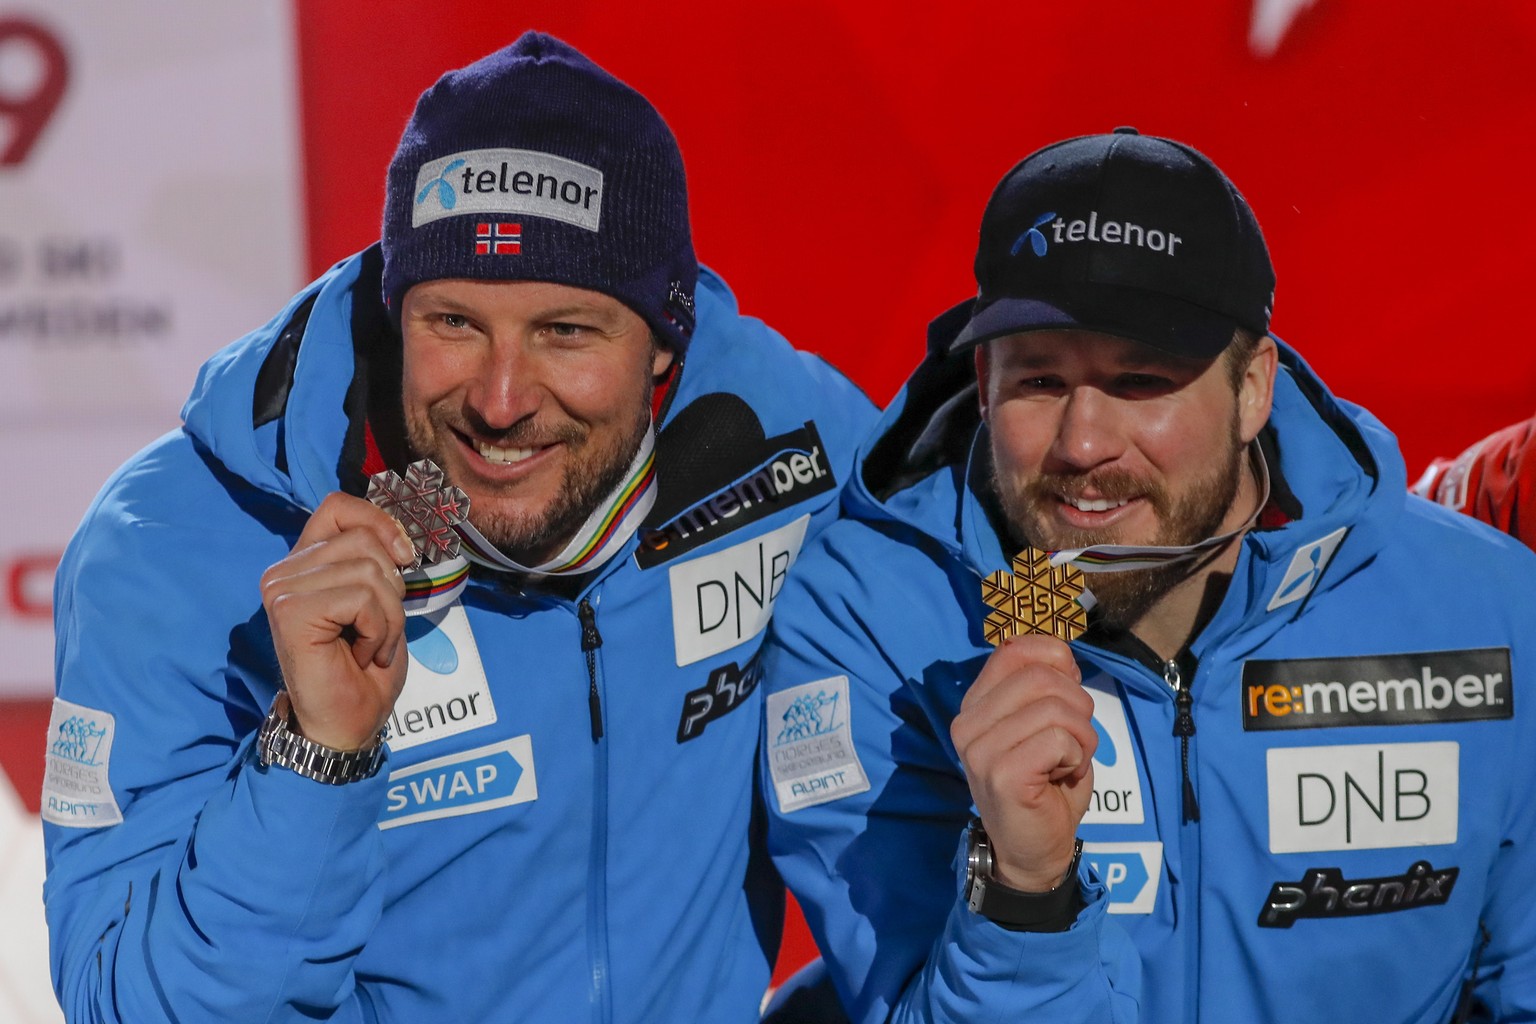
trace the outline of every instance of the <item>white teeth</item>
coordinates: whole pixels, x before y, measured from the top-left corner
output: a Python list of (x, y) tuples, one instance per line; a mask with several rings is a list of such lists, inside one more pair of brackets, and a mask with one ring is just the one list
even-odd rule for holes
[(495, 463), (508, 464), (520, 462), (536, 454), (538, 449), (528, 448), (502, 448), (489, 445), (478, 441), (475, 445), (480, 455), (488, 461)]
[(1105, 499), (1088, 500), (1082, 499), (1068, 499), (1069, 503), (1079, 510), (1087, 512), (1102, 512), (1123, 506), (1128, 503), (1128, 499), (1124, 499), (1113, 501)]

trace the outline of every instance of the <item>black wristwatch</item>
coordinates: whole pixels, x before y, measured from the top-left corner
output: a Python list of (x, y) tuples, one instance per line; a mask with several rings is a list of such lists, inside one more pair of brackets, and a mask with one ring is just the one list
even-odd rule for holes
[(291, 701), (286, 690), (279, 690), (258, 735), (257, 746), (258, 762), (263, 767), (275, 765), (291, 770), (309, 779), (332, 785), (341, 785), (370, 778), (379, 770), (385, 754), (384, 731), (380, 731), (369, 745), (361, 750), (343, 751), (313, 742), (292, 730), (293, 720)]
[(1043, 892), (1026, 892), (1006, 886), (993, 877), (993, 853), (988, 836), (979, 818), (973, 818), (968, 829), (966, 897), (970, 910), (1010, 930), (1042, 932), (1066, 931), (1085, 905), (1077, 878), (1083, 840), (1075, 839), (1073, 856), (1062, 881), (1053, 889)]

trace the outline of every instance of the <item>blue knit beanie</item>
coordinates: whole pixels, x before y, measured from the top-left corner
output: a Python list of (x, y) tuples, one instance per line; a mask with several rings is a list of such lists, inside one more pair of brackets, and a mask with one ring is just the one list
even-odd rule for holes
[(529, 31), (509, 46), (441, 78), (421, 96), (389, 168), (383, 226), (383, 299), (397, 322), (404, 293), (418, 282), (448, 278), (549, 281), (606, 293), (636, 311), (677, 353), (685, 350), (694, 326), (694, 293), (698, 268), (691, 241), (684, 170), (676, 139), (650, 102), (560, 39)]

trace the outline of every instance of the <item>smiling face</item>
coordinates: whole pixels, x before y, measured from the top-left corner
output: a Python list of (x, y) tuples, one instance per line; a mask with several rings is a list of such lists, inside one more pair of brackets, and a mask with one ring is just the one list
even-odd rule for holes
[(654, 343), (649, 326), (627, 306), (602, 293), (548, 282), (432, 280), (410, 288), (402, 303), (404, 413), (409, 441), (417, 457), (433, 458), (470, 499), (470, 522), (504, 553), (525, 564), (539, 564), (559, 552), (597, 506), (620, 484), (650, 425), (650, 403), (655, 381), (672, 364), (672, 352)]
[[(1234, 386), (1226, 355), (1210, 361), (1184, 360), (1131, 340), (1085, 331), (1036, 331), (994, 340), (976, 357), (983, 415), (990, 427), (995, 491), (1017, 539), (1050, 551), (1101, 544), (1186, 546), (1240, 526), (1253, 503), (1235, 500), (1249, 478), (1241, 455), (1268, 418), (1274, 365), (1274, 343), (1264, 340)], [(1098, 574), (1090, 584), (1106, 619), (1127, 626), (1189, 570), (1174, 565), (1166, 569)]]

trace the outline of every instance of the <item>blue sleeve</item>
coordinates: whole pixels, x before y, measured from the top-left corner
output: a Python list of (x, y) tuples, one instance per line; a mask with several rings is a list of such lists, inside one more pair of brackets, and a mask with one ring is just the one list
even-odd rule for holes
[[(1517, 780), (1506, 785), (1508, 800), (1481, 914), (1481, 934), (1474, 943), (1477, 981), (1474, 995), (1484, 1012), (1469, 1019), (1504, 1022), (1536, 1021), (1536, 801), (1530, 797), (1536, 789), (1536, 761), (1527, 753), (1536, 747), (1536, 716), (1517, 708), (1514, 720), (1518, 733), (1512, 749), (1525, 753), (1511, 759), (1504, 770), (1517, 773)], [(1523, 699), (1531, 689), (1525, 684), (1533, 669), (1522, 656), (1524, 649), (1517, 644), (1510, 649), (1515, 688)]]
[[(939, 645), (930, 637), (967, 635), (947, 586), (930, 602), (921, 595), (934, 592), (890, 564), (912, 565), (890, 541), (838, 546), (849, 532), (844, 522), (805, 552), (779, 602), (765, 650), (766, 714), (762, 769), (769, 815), (769, 846), (780, 872), (799, 901), (845, 1006), (857, 1024), (1015, 1020), (1121, 1022), (1135, 1020), (1141, 961), (1124, 932), (1107, 920), (1103, 888), (1085, 872), (1080, 877), (1087, 905), (1069, 930), (1058, 933), (1015, 933), (971, 912), (963, 899), (963, 833), (972, 812), (970, 794), (948, 736), (951, 696), (899, 667), (908, 649)], [(941, 655), (928, 665), (936, 679), (956, 669)]]
[[(97, 1022), (363, 1020), (351, 965), (381, 913), (383, 866), (377, 822), (387, 775), (335, 788), (255, 764), (251, 738), (276, 687), (276, 669), (253, 573), (247, 573), (253, 544), (287, 544), (243, 530), (193, 532), (140, 520), (126, 503), (100, 501), (61, 563), (56, 586), (56, 702), (50, 730), (44, 801), (47, 876), (44, 889), (54, 987), (68, 1020)], [(70, 820), (84, 801), (67, 798), (88, 791), (96, 821)]]

